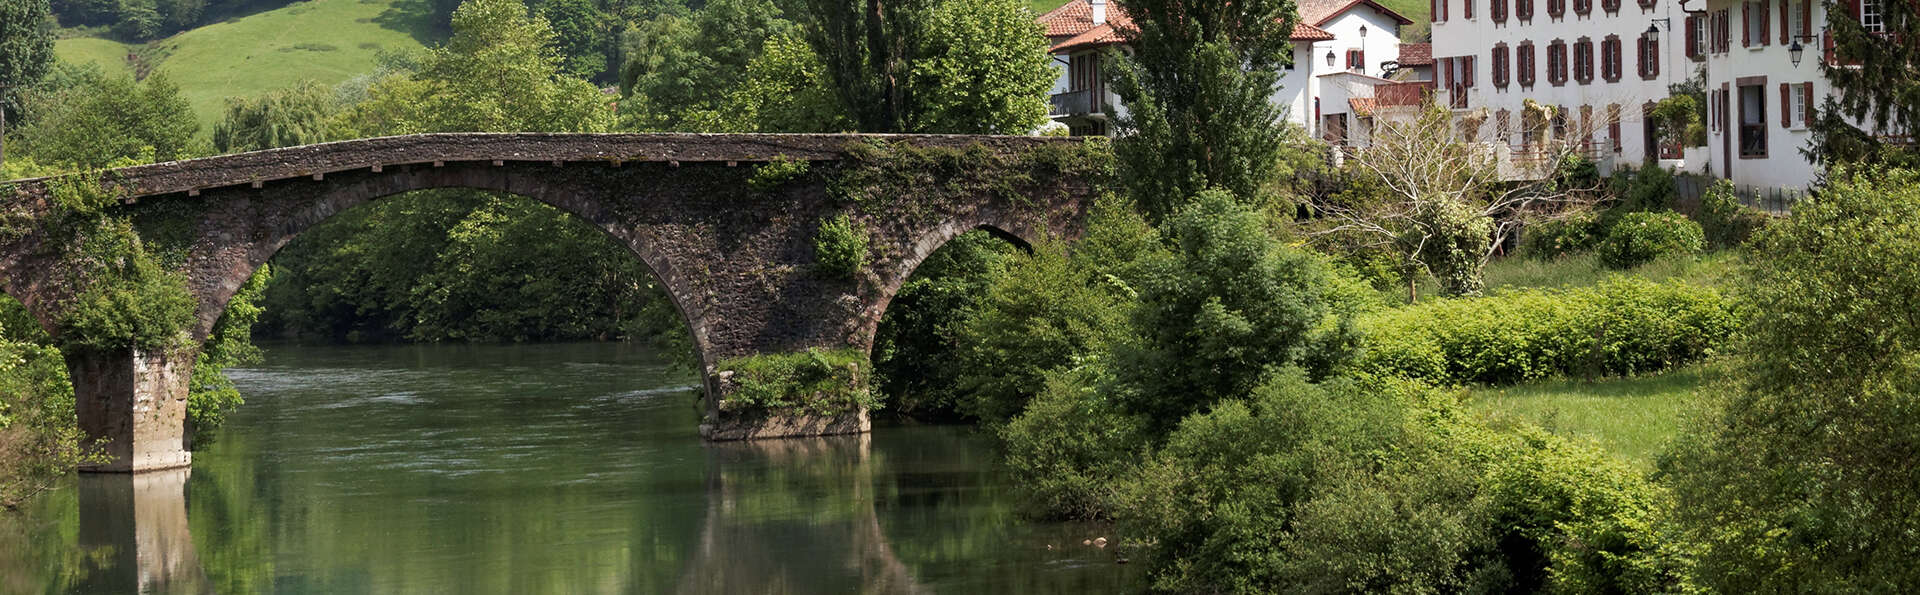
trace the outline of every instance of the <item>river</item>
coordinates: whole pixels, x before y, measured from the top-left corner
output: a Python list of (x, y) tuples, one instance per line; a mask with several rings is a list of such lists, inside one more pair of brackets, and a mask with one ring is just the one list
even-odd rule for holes
[(267, 346), (265, 363), (231, 373), (247, 401), (195, 456), (192, 469), (135, 476), (79, 476), (0, 523), (0, 592), (367, 593), (1108, 593), (1136, 591), (1144, 583), (1137, 566), (1118, 562), (1115, 551), (1081, 544), (1104, 534), (1101, 525), (1033, 522), (1018, 516), (1013, 477), (998, 467), (991, 438), (966, 427), (882, 425), (866, 436), (711, 444), (699, 440), (695, 377), (641, 344), (592, 343), (495, 346)]

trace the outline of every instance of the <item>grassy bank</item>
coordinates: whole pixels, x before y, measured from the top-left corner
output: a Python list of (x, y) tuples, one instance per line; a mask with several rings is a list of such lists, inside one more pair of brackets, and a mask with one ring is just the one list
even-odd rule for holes
[(98, 38), (66, 38), (56, 43), (56, 54), (62, 62), (98, 62), (110, 72), (129, 71), (125, 55), (138, 52), (179, 85), (207, 136), (222, 115), (227, 96), (253, 96), (308, 80), (333, 85), (376, 68), (380, 54), (420, 50), (431, 37), (429, 18), (419, 3), (402, 0), (311, 0), (198, 28), (144, 46), (123, 44)]
[(1477, 387), (1469, 390), (1465, 398), (1467, 405), (1498, 417), (1505, 416), (1526, 420), (1561, 435), (1590, 441), (1644, 468), (1650, 468), (1658, 454), (1681, 427), (1683, 417), (1693, 403), (1695, 391), (1717, 377), (1721, 370), (1710, 363), (1649, 376), (1588, 381), (1567, 379), (1503, 387)]

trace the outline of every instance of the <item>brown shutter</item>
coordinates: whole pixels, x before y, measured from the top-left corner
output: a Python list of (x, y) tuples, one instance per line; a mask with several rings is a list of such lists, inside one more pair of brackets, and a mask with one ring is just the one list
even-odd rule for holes
[(1781, 7), (1779, 11), (1779, 27), (1780, 35), (1779, 44), (1786, 47), (1790, 42), (1790, 14), (1792, 7), (1792, 0), (1781, 0)]
[(1790, 101), (1791, 99), (1791, 85), (1787, 83), (1779, 84), (1781, 107), (1780, 111), (1782, 119), (1781, 121), (1783, 128), (1791, 128), (1791, 124), (1792, 110)]
[(1802, 18), (1801, 27), (1798, 34), (1802, 36), (1810, 35), (1811, 27), (1811, 7), (1814, 0), (1802, 0), (1800, 5)]
[(1752, 10), (1752, 1), (1742, 3), (1743, 27), (1743, 47), (1752, 47), (1751, 34), (1751, 27), (1748, 25), (1752, 16), (1747, 13)]
[(1690, 15), (1685, 18), (1684, 25), (1686, 29), (1685, 38), (1686, 47), (1685, 55), (1689, 58), (1699, 58), (1695, 50), (1697, 46), (1697, 37), (1695, 25), (1696, 17)]
[(1759, 6), (1760, 10), (1758, 21), (1759, 29), (1759, 44), (1762, 46), (1770, 45), (1770, 30), (1771, 22), (1770, 18), (1771, 0), (1757, 0), (1756, 4)]
[(1463, 0), (1463, 17), (1467, 19), (1473, 19), (1475, 10), (1475, 0)]

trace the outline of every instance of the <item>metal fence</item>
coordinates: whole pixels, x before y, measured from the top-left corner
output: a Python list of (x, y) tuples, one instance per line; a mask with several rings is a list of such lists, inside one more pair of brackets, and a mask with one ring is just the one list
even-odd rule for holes
[[(1767, 187), (1748, 185), (1734, 185), (1734, 193), (1741, 205), (1774, 215), (1785, 216), (1790, 214), (1793, 206), (1808, 196), (1808, 191), (1799, 188)], [(1720, 181), (1716, 178), (1695, 174), (1683, 174), (1675, 177), (1675, 190), (1680, 203), (1695, 208), (1708, 189)]]

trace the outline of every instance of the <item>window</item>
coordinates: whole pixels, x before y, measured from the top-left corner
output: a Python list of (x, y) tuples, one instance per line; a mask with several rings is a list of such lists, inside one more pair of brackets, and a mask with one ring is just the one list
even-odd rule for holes
[(1623, 146), (1621, 135), (1621, 106), (1618, 104), (1609, 104), (1607, 112), (1609, 136), (1611, 143), (1611, 149), (1616, 154), (1622, 152)]
[(1534, 0), (1514, 0), (1515, 12), (1517, 19), (1524, 22), (1531, 21), (1534, 15)]
[(1517, 80), (1522, 87), (1532, 87), (1536, 80), (1535, 55), (1533, 43), (1529, 41), (1525, 41), (1520, 44), (1517, 52), (1516, 61), (1519, 70)]
[(1656, 5), (1656, 0), (1638, 0), (1638, 4), (1644, 11), (1651, 10)]
[(1497, 23), (1505, 23), (1507, 19), (1507, 6), (1508, 0), (1489, 0), (1490, 14), (1493, 21)]
[(1467, 19), (1473, 19), (1475, 15), (1475, 0), (1462, 0), (1463, 4), (1463, 17)]
[(1567, 0), (1546, 0), (1547, 10), (1550, 17), (1556, 19), (1563, 18), (1566, 10), (1566, 4)]
[(1724, 9), (1713, 13), (1711, 50), (1718, 53), (1725, 53), (1729, 51), (1730, 45), (1730, 9)]
[(1601, 0), (1602, 4), (1602, 9), (1609, 14), (1616, 14), (1620, 11), (1621, 4), (1620, 0)]
[(1799, 118), (1799, 124), (1802, 128), (1811, 126), (1811, 122), (1814, 118), (1814, 91), (1812, 82), (1801, 83), (1799, 90), (1800, 102), (1801, 107), (1797, 114)]
[(1573, 45), (1574, 59), (1574, 75), (1577, 81), (1582, 84), (1590, 84), (1594, 78), (1594, 48), (1592, 42), (1587, 38), (1582, 37)]
[(1685, 46), (1685, 53), (1687, 57), (1696, 61), (1703, 60), (1706, 53), (1706, 23), (1709, 19), (1694, 15), (1688, 15), (1683, 22), (1686, 31)]
[(1361, 49), (1351, 49), (1346, 52), (1346, 68), (1351, 71), (1365, 73), (1365, 64), (1364, 51)]
[(1567, 47), (1564, 41), (1556, 40), (1549, 45), (1547, 53), (1547, 68), (1550, 85), (1558, 86), (1563, 85), (1567, 80), (1568, 63), (1567, 56)]
[(1511, 65), (1508, 46), (1504, 43), (1499, 43), (1493, 48), (1490, 59), (1492, 67), (1492, 78), (1493, 84), (1496, 88), (1505, 89), (1509, 84), (1511, 77)]
[(1743, 84), (1738, 87), (1739, 123), (1739, 155), (1743, 158), (1763, 158), (1767, 156), (1767, 127), (1764, 121), (1766, 112), (1766, 96), (1763, 77), (1757, 84)]
[(1864, 29), (1871, 33), (1884, 33), (1886, 29), (1883, 0), (1859, 0), (1859, 10), (1860, 22)]
[(1081, 91), (1094, 88), (1100, 82), (1100, 53), (1085, 53), (1072, 55), (1069, 59), (1070, 76), (1069, 81), (1069, 91)]
[(1639, 74), (1644, 79), (1650, 80), (1658, 77), (1660, 69), (1660, 59), (1658, 41), (1643, 35), (1638, 41), (1638, 50), (1637, 61)]
[(1770, 44), (1769, 37), (1769, 13), (1770, 0), (1749, 0), (1742, 4), (1743, 26), (1743, 47), (1765, 46)]
[(1591, 14), (1592, 4), (1592, 0), (1573, 0), (1573, 6), (1574, 12), (1578, 15), (1585, 16)]
[(1622, 78), (1621, 47), (1621, 42), (1618, 35), (1610, 35), (1601, 42), (1601, 64), (1602, 78), (1608, 82), (1617, 82)]
[(1801, 29), (1801, 12), (1793, 7), (1793, 0), (1781, 0), (1779, 10), (1780, 18), (1780, 38), (1779, 42), (1782, 46), (1791, 44), (1793, 34)]
[(1510, 121), (1512, 112), (1504, 108), (1495, 113), (1495, 128), (1496, 139), (1502, 142), (1510, 144), (1512, 134)]

